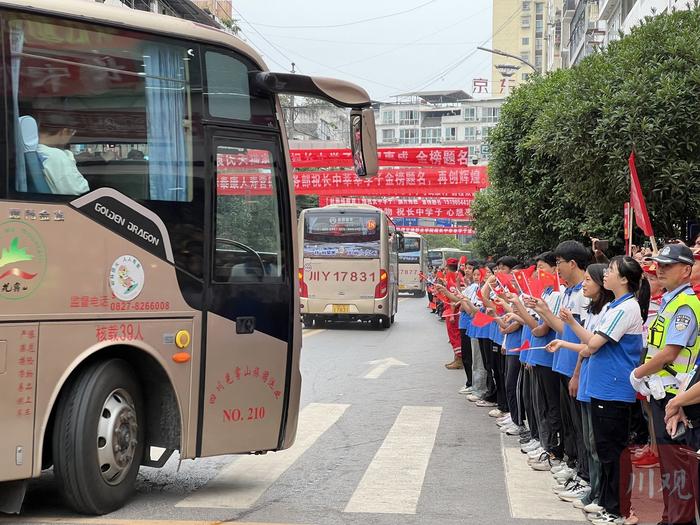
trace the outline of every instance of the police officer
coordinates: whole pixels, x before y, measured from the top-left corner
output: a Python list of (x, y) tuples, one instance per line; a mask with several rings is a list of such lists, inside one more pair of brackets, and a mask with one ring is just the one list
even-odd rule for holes
[[(654, 260), (657, 264), (657, 276), (661, 284), (666, 290), (658, 314), (648, 332), (648, 349), (644, 364), (633, 370), (630, 380), (635, 389), (644, 395), (652, 395), (651, 404), (653, 425), (659, 450), (662, 475), (672, 479), (677, 478), (676, 473), (689, 463), (687, 456), (679, 447), (685, 441), (679, 436), (669, 436), (664, 420), (666, 406), (677, 394), (682, 383), (687, 380), (694, 367), (700, 353), (700, 338), (697, 333), (700, 320), (700, 301), (693, 292), (690, 281), (694, 260), (692, 251), (684, 245), (672, 244), (664, 246)], [(695, 503), (693, 498), (687, 499), (672, 496), (671, 493), (679, 494), (679, 490), (664, 484), (664, 505), (663, 524), (677, 524), (694, 523)], [(649, 389), (654, 383), (660, 387)], [(688, 473), (685, 479), (692, 479)]]

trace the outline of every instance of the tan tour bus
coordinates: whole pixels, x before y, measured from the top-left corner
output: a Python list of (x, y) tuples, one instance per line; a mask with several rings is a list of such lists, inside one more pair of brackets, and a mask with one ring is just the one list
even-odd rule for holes
[(404, 239), (403, 248), (398, 254), (399, 266), (399, 292), (411, 293), (415, 296), (420, 297), (424, 297), (426, 293), (425, 284), (425, 280), (420, 276), (428, 274), (428, 252), (426, 240), (421, 235), (412, 232), (403, 232)]
[(393, 323), (398, 307), (398, 255), (403, 237), (386, 214), (375, 206), (356, 204), (344, 204), (302, 210), (299, 220), (299, 267), (300, 305), (304, 326), (311, 327), (327, 321), (370, 321), (375, 328), (386, 328)]
[(463, 256), (468, 258), (472, 255), (469, 251), (465, 251), (454, 248), (437, 248), (428, 250), (428, 265), (435, 268), (444, 267), (449, 258), (454, 258), (459, 260)]
[(376, 174), (375, 130), (370, 100), (364, 89), (342, 81), (267, 72), (261, 58), (250, 47), (226, 33), (183, 20), (91, 2), (64, 0), (0, 0), (0, 27), (4, 65), (0, 193), (0, 432), (0, 511), (19, 512), (28, 481), (51, 467), (67, 505), (81, 513), (103, 514), (120, 507), (131, 494), (139, 466), (160, 467), (175, 450), (183, 459), (235, 453), (256, 454), (289, 448), (295, 439), (300, 397), (299, 351), (301, 346), (292, 170), (278, 93), (286, 92), (321, 98), (351, 109), (353, 158), (359, 175)]

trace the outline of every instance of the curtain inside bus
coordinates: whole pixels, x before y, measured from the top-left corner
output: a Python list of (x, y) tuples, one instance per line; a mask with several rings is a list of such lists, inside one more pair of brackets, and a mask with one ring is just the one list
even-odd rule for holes
[(185, 70), (182, 66), (182, 59), (178, 48), (155, 44), (150, 44), (145, 47), (144, 63), (146, 76), (146, 105), (148, 138), (150, 198), (156, 200), (181, 201), (187, 200), (188, 169), (185, 133), (185, 91), (186, 87)]
[[(19, 119), (19, 85), (21, 61), (21, 55), (24, 39), (24, 33), (20, 24), (13, 22), (10, 27), (11, 64), (13, 108), (13, 115)], [(18, 119), (17, 123), (14, 127), (15, 131), (15, 149), (18, 153), (16, 156), (16, 167), (15, 190), (19, 192), (24, 192), (28, 191), (27, 179), (24, 155), (20, 153), (24, 151), (24, 146)]]

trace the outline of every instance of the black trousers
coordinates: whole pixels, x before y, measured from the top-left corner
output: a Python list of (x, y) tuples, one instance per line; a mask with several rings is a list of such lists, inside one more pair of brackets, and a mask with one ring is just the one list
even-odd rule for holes
[(472, 386), (473, 375), (472, 374), (472, 359), (471, 340), (467, 333), (466, 329), (460, 329), (461, 358), (466, 376), (466, 387)]
[(627, 446), (630, 427), (631, 403), (616, 401), (605, 401), (592, 398), (591, 405), (592, 423), (596, 448), (601, 466), (601, 477), (599, 503), (609, 512), (617, 515), (628, 516), (630, 511), (630, 501), (629, 478), (622, 488), (620, 485), (622, 471), (628, 476), (632, 472), (631, 459)]
[(482, 359), (486, 372), (486, 380), (487, 390), (484, 399), (488, 401), (496, 401), (496, 394), (497, 390), (494, 378), (495, 374), (494, 367), (494, 361), (491, 340), (486, 338), (478, 338), (480, 351)]
[(549, 367), (537, 365), (533, 368), (536, 394), (535, 401), (535, 408), (541, 445), (546, 450), (561, 459), (563, 455), (562, 436), (562, 425), (560, 405), (559, 375)]
[(538, 440), (540, 439), (539, 426), (537, 419), (535, 407), (535, 391), (536, 385), (534, 375), (535, 371), (534, 367), (530, 367), (522, 365), (519, 382), (521, 406), (523, 410), (519, 410), (519, 414), (525, 414), (525, 418), (529, 429), (531, 438)]
[(562, 425), (563, 445), (564, 452), (568, 458), (567, 465), (572, 468), (576, 467), (576, 463), (578, 458), (578, 449), (576, 445), (576, 431), (574, 419), (576, 415), (572, 408), (570, 401), (570, 396), (568, 390), (569, 379), (566, 375), (558, 374), (560, 385), (560, 408)]
[(663, 489), (664, 510), (662, 518), (662, 522), (676, 525), (679, 524), (694, 523), (695, 509), (695, 497), (684, 498), (678, 489), (674, 490), (674, 480), (684, 476), (688, 480), (692, 479), (689, 467), (690, 462), (688, 455), (682, 450), (686, 440), (674, 441), (666, 431), (664, 419), (666, 405), (675, 396), (668, 394), (661, 400), (651, 399), (650, 403), (652, 411), (652, 420), (658, 448), (661, 476), (670, 480), (669, 484), (664, 484)]
[(506, 399), (511, 418), (516, 425), (522, 426), (524, 423), (525, 414), (520, 412), (521, 406), (519, 402), (518, 382), (521, 366), (518, 355), (505, 355), (505, 366), (506, 370), (505, 379)]
[(499, 409), (503, 412), (508, 412), (509, 408), (507, 399), (506, 386), (506, 356), (502, 354), (500, 345), (493, 344), (493, 350), (492, 352), (495, 365), (495, 369), (494, 380), (496, 384), (496, 401)]

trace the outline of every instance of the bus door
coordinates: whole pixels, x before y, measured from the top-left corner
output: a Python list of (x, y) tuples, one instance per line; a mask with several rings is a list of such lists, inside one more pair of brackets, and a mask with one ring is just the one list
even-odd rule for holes
[(281, 166), (285, 166), (279, 139), (276, 135), (256, 134), (245, 140), (217, 131), (210, 134), (208, 142), (213, 149), (211, 173), (217, 174), (210, 182), (212, 214), (210, 250), (210, 277), (207, 293), (207, 317), (200, 392), (199, 455), (208, 456), (219, 454), (277, 449), (283, 438), (280, 429), (284, 428), (292, 351), (297, 312), (294, 308), (292, 231), (288, 182)]

